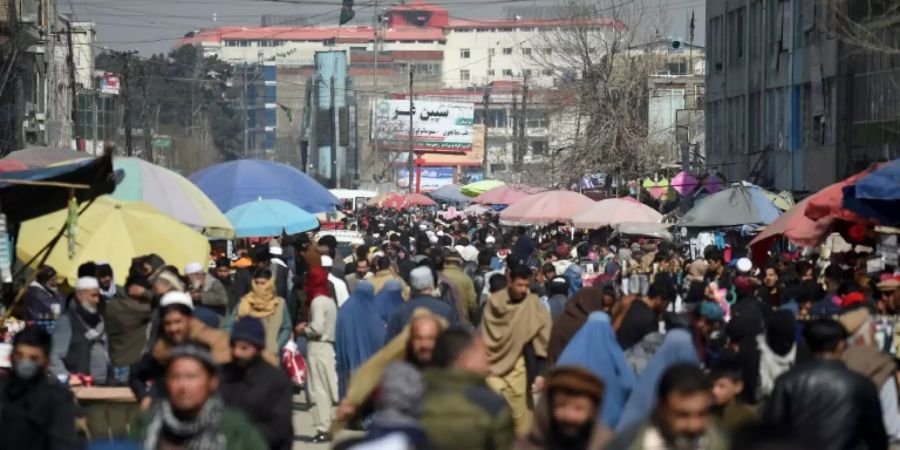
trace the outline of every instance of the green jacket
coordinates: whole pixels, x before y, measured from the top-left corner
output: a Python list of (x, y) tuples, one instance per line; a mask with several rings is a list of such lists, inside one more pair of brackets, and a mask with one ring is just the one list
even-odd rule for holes
[[(267, 449), (268, 445), (256, 427), (239, 411), (227, 407), (223, 410), (220, 428), (226, 439), (227, 447), (220, 450), (252, 450)], [(138, 416), (132, 427), (129, 436), (132, 441), (141, 444), (146, 440), (146, 429), (149, 425), (153, 417), (153, 409)]]
[(515, 439), (514, 424), (510, 410), (503, 398), (488, 387), (482, 375), (451, 370), (430, 370), (425, 373), (426, 392), (421, 423), (435, 449), (442, 450), (503, 450), (511, 448)]
[(456, 287), (462, 297), (463, 304), (467, 310), (470, 321), (475, 315), (478, 308), (478, 297), (475, 291), (474, 283), (470, 277), (463, 271), (459, 265), (447, 264), (442, 272)]

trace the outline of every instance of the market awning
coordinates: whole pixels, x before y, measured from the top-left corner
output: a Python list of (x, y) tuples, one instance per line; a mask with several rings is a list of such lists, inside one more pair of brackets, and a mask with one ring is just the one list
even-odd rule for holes
[(14, 172), (0, 173), (0, 211), (6, 214), (8, 223), (16, 223), (47, 214), (67, 207), (71, 190), (79, 202), (84, 202), (101, 195), (113, 192), (115, 185), (111, 156), (105, 156), (54, 167)]

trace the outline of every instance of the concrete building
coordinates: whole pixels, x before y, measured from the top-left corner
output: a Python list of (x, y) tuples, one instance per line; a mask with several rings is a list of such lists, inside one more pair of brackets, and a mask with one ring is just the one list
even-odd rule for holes
[[(707, 8), (707, 157), (709, 170), (719, 170), (731, 181), (746, 179), (778, 189), (813, 191), (852, 174), (880, 159), (900, 157), (900, 136), (896, 131), (899, 116), (896, 106), (900, 101), (900, 92), (892, 87), (900, 72), (896, 57), (852, 48), (834, 37), (829, 28), (834, 22), (833, 11), (815, 2), (796, 0), (729, 1), (707, 0)], [(847, 2), (851, 19), (866, 2)]]

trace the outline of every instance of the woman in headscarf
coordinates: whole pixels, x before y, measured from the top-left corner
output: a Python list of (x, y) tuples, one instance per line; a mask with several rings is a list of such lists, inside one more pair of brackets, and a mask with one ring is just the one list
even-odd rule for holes
[(360, 281), (346, 303), (338, 310), (335, 333), (335, 346), (339, 391), (342, 397), (346, 390), (346, 386), (352, 373), (380, 349), (385, 339), (385, 328), (375, 304), (374, 286), (366, 281)]
[(557, 361), (557, 366), (574, 365), (585, 367), (602, 380), (604, 385), (604, 393), (601, 410), (601, 418), (608, 427), (615, 428), (619, 421), (622, 411), (636, 381), (636, 376), (626, 360), (612, 329), (610, 316), (603, 312), (592, 312), (587, 321), (568, 344)]
[(583, 272), (581, 266), (574, 264), (568, 267), (563, 273), (563, 277), (567, 280), (569, 287), (568, 296), (573, 297), (583, 286), (583, 280), (582, 276)]
[(399, 280), (391, 279), (385, 283), (383, 289), (374, 297), (374, 303), (379, 315), (385, 326), (393, 316), (395, 311), (404, 304), (403, 295), (403, 285)]
[(635, 386), (625, 405), (616, 429), (621, 430), (645, 420), (649, 417), (656, 405), (658, 384), (664, 372), (671, 366), (681, 363), (690, 363), (699, 364), (699, 360), (690, 335), (685, 329), (675, 329), (666, 334), (663, 343), (638, 378)]
[(254, 273), (251, 291), (242, 297), (235, 311), (229, 318), (227, 325), (229, 333), (234, 322), (240, 318), (248, 316), (260, 319), (264, 325), (266, 337), (266, 343), (265, 350), (280, 361), (281, 350), (290, 338), (292, 329), (291, 318), (284, 299), (276, 295), (272, 273), (269, 269), (257, 269)]
[(553, 323), (548, 350), (548, 361), (551, 367), (555, 365), (556, 361), (569, 342), (586, 321), (590, 313), (603, 310), (603, 289), (598, 286), (594, 286), (581, 289), (575, 294), (567, 304), (562, 314)]
[(754, 403), (759, 403), (768, 398), (774, 388), (775, 379), (795, 365), (797, 361), (798, 347), (796, 343), (797, 323), (792, 312), (786, 310), (778, 310), (771, 313), (766, 325), (765, 333), (756, 336), (758, 355), (756, 359), (759, 365), (755, 372), (758, 376), (758, 383), (752, 383), (753, 390), (748, 390), (748, 385), (745, 380), (745, 389), (752, 397), (744, 397)]

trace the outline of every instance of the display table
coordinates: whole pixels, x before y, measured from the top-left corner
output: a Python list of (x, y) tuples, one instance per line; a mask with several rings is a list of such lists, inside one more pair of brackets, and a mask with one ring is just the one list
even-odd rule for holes
[(140, 412), (136, 399), (129, 387), (90, 387), (76, 386), (70, 388), (76, 399), (85, 412), (88, 431), (92, 440), (102, 440), (120, 438), (127, 436), (131, 422)]

